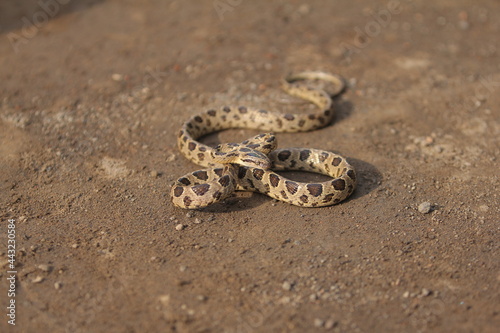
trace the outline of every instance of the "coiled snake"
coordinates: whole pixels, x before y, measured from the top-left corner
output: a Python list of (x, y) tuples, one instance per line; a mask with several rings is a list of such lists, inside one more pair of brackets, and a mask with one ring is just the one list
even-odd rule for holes
[[(288, 148), (276, 149), (277, 144), (276, 137), (271, 133), (261, 134), (240, 143), (221, 144), (214, 148), (203, 144), (195, 140), (210, 133), (231, 128), (244, 128), (278, 132), (303, 132), (322, 128), (329, 124), (333, 118), (332, 99), (325, 90), (294, 84), (297, 80), (323, 80), (334, 84), (336, 88), (335, 96), (344, 89), (344, 81), (337, 76), (321, 72), (303, 72), (283, 79), (283, 90), (289, 94), (314, 103), (320, 110), (307, 114), (284, 114), (246, 107), (233, 107), (225, 106), (219, 109), (212, 109), (194, 116), (184, 123), (178, 134), (178, 148), (192, 162), (208, 168), (190, 173), (180, 178), (172, 185), (171, 194), (172, 202), (178, 207), (190, 209), (202, 208), (227, 198), (236, 190), (260, 192), (278, 200), (299, 206), (310, 207), (320, 207), (335, 204), (347, 198), (356, 188), (356, 175), (354, 169), (343, 157), (331, 152), (309, 148)], [(331, 180), (315, 183), (307, 183), (290, 180), (275, 172), (282, 170), (298, 170), (319, 173), (331, 176)]]

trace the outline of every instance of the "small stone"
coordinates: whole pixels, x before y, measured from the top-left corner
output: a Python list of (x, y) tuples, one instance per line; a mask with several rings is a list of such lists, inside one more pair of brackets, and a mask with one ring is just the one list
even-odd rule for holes
[(186, 217), (191, 218), (195, 216), (195, 212), (191, 211), (189, 211), (186, 213)]
[(40, 264), (39, 266), (38, 264), (38, 269), (42, 270), (40, 271), (49, 272), (52, 268), (52, 267), (46, 264)]
[(180, 273), (181, 272), (185, 272), (187, 270), (187, 266), (183, 265), (182, 264), (179, 268)]
[(309, 296), (309, 300), (312, 301), (314, 301), (318, 299), (318, 298), (317, 294), (312, 294)]
[(429, 296), (432, 292), (429, 290), (425, 288), (423, 288), (421, 292), (421, 295), (425, 297), (425, 296)]
[(157, 178), (158, 176), (158, 172), (156, 170), (152, 170), (151, 172), (150, 170), (150, 176), (154, 178)]
[(70, 246), (75, 249), (78, 248), (78, 244), (75, 243)]
[(318, 327), (323, 327), (324, 325), (324, 320), (320, 319), (321, 318), (318, 318), (314, 319), (314, 326), (320, 328)]
[(183, 230), (184, 229), (184, 225), (182, 224), (177, 224), (175, 227), (176, 230), (179, 231)]
[(39, 276), (36, 277), (30, 282), (35, 283), (39, 283), (43, 281), (44, 279), (43, 277)]
[(405, 291), (402, 296), (404, 298), (408, 298), (410, 296), (410, 292), (409, 291)]
[(325, 322), (324, 327), (324, 328), (328, 330), (334, 328), (336, 325), (337, 327), (337, 321), (336, 321), (333, 319), (329, 319)]
[(197, 224), (201, 224), (202, 222), (202, 220), (198, 218), (195, 218), (194, 223)]
[(289, 291), (292, 289), (292, 284), (290, 282), (286, 281), (284, 283), (283, 281), (282, 287), (284, 290)]
[(418, 211), (423, 214), (426, 214), (430, 212), (432, 208), (432, 207), (431, 203), (427, 202), (422, 202), (418, 207)]
[(121, 81), (123, 80), (123, 76), (122, 74), (114, 73), (115, 74), (111, 74), (113, 75), (111, 76), (114, 81)]
[(60, 282), (55, 282), (54, 284), (54, 288), (57, 290), (61, 289), (62, 287), (62, 283)]

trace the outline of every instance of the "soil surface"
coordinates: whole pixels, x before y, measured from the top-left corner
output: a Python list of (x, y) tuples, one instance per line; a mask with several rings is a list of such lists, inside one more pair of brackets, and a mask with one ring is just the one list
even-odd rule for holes
[[(0, 216), (0, 288), (0, 332), (493, 332), (500, 326), (499, 173), (500, 145), (500, 3), (495, 0), (287, 1), (237, 0), (181, 1), (149, 0), (105, 1), (31, 0), (0, 3)], [(343, 75), (349, 87), (335, 102), (336, 118), (330, 127), (308, 133), (278, 134), (279, 147), (308, 147), (334, 151), (348, 158), (358, 171), (359, 187), (348, 201), (327, 208), (299, 208), (259, 194), (239, 192), (223, 202), (195, 212), (174, 208), (168, 195), (173, 180), (199, 167), (188, 161), (176, 148), (176, 133), (187, 117), (212, 107), (245, 105), (286, 112), (306, 110), (311, 106), (281, 92), (278, 80), (287, 74), (304, 70), (320, 70)], [(241, 141), (259, 132), (250, 130), (229, 130), (203, 139), (208, 144)], [(15, 229), (15, 252), (9, 252), (8, 234)], [(15, 326), (10, 324), (8, 305), (15, 301)]]

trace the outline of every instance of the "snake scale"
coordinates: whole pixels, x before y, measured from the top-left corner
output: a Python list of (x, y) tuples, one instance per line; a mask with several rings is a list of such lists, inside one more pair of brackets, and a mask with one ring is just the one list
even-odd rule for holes
[[(277, 143), (276, 136), (272, 133), (264, 133), (239, 143), (231, 143), (221, 144), (214, 148), (200, 143), (198, 139), (210, 133), (232, 128), (246, 128), (269, 132), (302, 132), (314, 130), (327, 126), (333, 120), (332, 100), (329, 94), (324, 90), (305, 85), (297, 85), (295, 81), (312, 80), (321, 80), (333, 83), (336, 88), (335, 95), (344, 90), (344, 82), (340, 77), (322, 72), (303, 72), (288, 77), (282, 81), (282, 87), (285, 92), (313, 103), (319, 108), (316, 112), (305, 114), (285, 114), (241, 106), (237, 107), (225, 106), (195, 115), (185, 122), (178, 134), (178, 149), (192, 162), (207, 168), (190, 173), (180, 178), (171, 186), (171, 197), (174, 205), (182, 208), (193, 209), (205, 207), (228, 197), (236, 190), (260, 192), (275, 199), (299, 206), (308, 207), (320, 207), (335, 204), (347, 198), (356, 189), (356, 175), (352, 166), (341, 156), (328, 151), (309, 148), (286, 148), (276, 149)], [(312, 183), (306, 183), (288, 179), (275, 171), (298, 170), (324, 174), (334, 178), (327, 181)]]

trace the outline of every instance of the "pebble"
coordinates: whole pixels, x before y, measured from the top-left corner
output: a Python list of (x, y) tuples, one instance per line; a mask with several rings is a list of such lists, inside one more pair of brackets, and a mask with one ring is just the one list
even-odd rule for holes
[(198, 218), (195, 218), (194, 223), (197, 224), (201, 224), (202, 222), (202, 220)]
[(314, 319), (314, 326), (317, 327), (323, 327), (324, 323), (325, 322), (321, 319), (319, 318), (315, 318), (317, 319)]
[(331, 329), (337, 325), (337, 322), (333, 319), (329, 319), (325, 322), (324, 327), (324, 328), (328, 330)]
[(151, 172), (150, 170), (150, 176), (154, 178), (156, 178), (158, 176), (158, 172), (156, 170), (152, 170)]
[(284, 290), (289, 291), (291, 290), (292, 286), (292, 284), (290, 282), (286, 281), (284, 283), (283, 281), (282, 287)]
[(42, 270), (40, 271), (49, 272), (52, 268), (52, 267), (46, 264), (40, 264), (39, 266), (38, 264), (38, 269)]
[(423, 214), (426, 214), (430, 212), (432, 208), (431, 203), (429, 202), (422, 202), (418, 207), (418, 211)]
[(55, 282), (54, 284), (54, 288), (57, 290), (61, 289), (62, 287), (62, 283), (60, 282)]
[(195, 212), (191, 211), (189, 211), (186, 213), (186, 217), (191, 218), (195, 216)]
[(35, 283), (39, 283), (43, 281), (44, 279), (43, 277), (39, 276), (36, 277), (30, 282)]
[(184, 225), (182, 224), (177, 224), (175, 227), (176, 230), (179, 231), (183, 230), (184, 229)]

